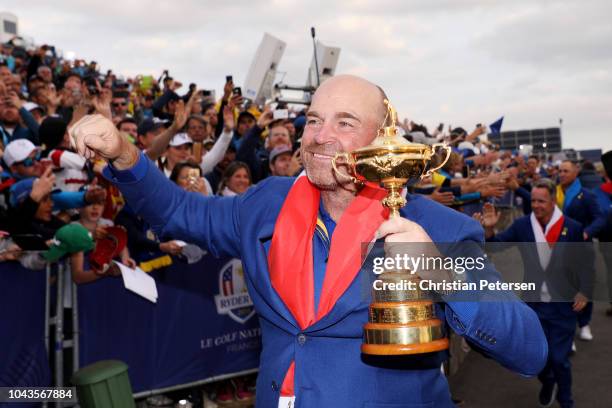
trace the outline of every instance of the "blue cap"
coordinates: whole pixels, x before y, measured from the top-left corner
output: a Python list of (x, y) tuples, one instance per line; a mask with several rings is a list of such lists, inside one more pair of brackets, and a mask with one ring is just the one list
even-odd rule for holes
[(32, 190), (35, 178), (28, 178), (23, 180), (19, 181), (11, 186), (10, 191), (10, 197), (9, 201), (11, 206), (14, 207), (18, 206), (20, 204), (28, 197)]
[(306, 122), (306, 117), (303, 115), (299, 116), (293, 121), (293, 123), (294, 127), (298, 128), (302, 128), (305, 126)]
[(137, 131), (138, 135), (145, 136), (149, 132), (154, 131), (162, 127), (166, 127), (166, 121), (163, 121), (156, 118), (150, 119), (152, 118), (147, 118), (142, 121), (138, 126)]

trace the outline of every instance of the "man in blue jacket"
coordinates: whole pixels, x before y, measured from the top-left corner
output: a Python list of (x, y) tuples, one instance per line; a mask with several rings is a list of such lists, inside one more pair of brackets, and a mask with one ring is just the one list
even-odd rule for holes
[[(412, 197), (399, 217), (385, 221), (380, 188), (367, 185), (360, 189), (345, 177), (336, 177), (330, 161), (337, 152), (352, 151), (371, 143), (385, 117), (384, 94), (377, 86), (354, 76), (338, 76), (324, 82), (317, 90), (309, 110), (301, 147), (306, 176), (296, 178), (270, 177), (239, 197), (208, 197), (187, 193), (170, 183), (134, 146), (120, 137), (110, 122), (98, 115), (85, 117), (70, 130), (79, 153), (88, 157), (96, 153), (110, 162), (104, 175), (118, 185), (130, 206), (160, 232), (196, 243), (217, 255), (223, 254), (241, 258), (245, 270), (248, 289), (260, 319), (263, 347), (257, 384), (257, 407), (453, 407), (446, 380), (438, 363), (418, 370), (386, 366), (369, 361), (360, 353), (363, 325), (367, 322), (370, 299), (366, 298), (361, 279), (356, 278), (360, 268), (361, 244), (377, 238), (399, 242), (430, 242), (483, 241), (482, 229), (475, 221), (424, 198)], [(509, 368), (524, 375), (535, 375), (543, 368), (547, 357), (547, 343), (535, 313), (516, 298), (503, 302), (462, 302), (449, 300), (439, 309), (452, 329), (465, 337), (479, 350)], [(490, 270), (494, 280), (497, 272)]]
[(559, 170), (559, 183), (556, 190), (556, 202), (558, 207), (569, 217), (582, 224), (584, 231), (584, 240), (587, 241), (597, 236), (605, 224), (605, 218), (603, 217), (595, 196), (591, 191), (583, 187), (578, 177), (580, 169), (577, 164), (568, 160), (566, 160), (561, 163)]
[(487, 241), (500, 242), (532, 242), (536, 245), (519, 245), (525, 268), (525, 281), (537, 283), (537, 292), (528, 295), (529, 304), (537, 313), (544, 329), (549, 346), (548, 362), (538, 376), (542, 384), (539, 399), (541, 406), (548, 407), (554, 403), (556, 397), (562, 408), (574, 407), (571, 390), (571, 366), (569, 358), (576, 327), (578, 313), (586, 307), (588, 298), (592, 296), (594, 281), (594, 253), (589, 243), (581, 246), (563, 244), (568, 243), (583, 243), (583, 229), (580, 223), (564, 215), (555, 204), (555, 186), (550, 179), (540, 179), (534, 183), (531, 191), (532, 213), (518, 219), (507, 229), (495, 235), (493, 229), (500, 217), (489, 203), (485, 206), (482, 221)]
[[(578, 177), (580, 170), (579, 166), (575, 163), (569, 160), (564, 160), (559, 167), (559, 184), (557, 185), (556, 196), (557, 206), (569, 217), (581, 223), (584, 231), (583, 235), (584, 241), (590, 241), (593, 237), (597, 237), (605, 225), (606, 219), (600, 208), (595, 195), (593, 192), (583, 187)], [(593, 306), (591, 301), (587, 306), (578, 316), (578, 324), (580, 328), (579, 337), (581, 340), (590, 341), (594, 339), (589, 324), (592, 318)]]

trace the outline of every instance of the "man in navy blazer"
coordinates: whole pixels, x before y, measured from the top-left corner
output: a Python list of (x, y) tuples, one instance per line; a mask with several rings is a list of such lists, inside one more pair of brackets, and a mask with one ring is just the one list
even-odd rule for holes
[(540, 179), (533, 184), (531, 194), (532, 214), (519, 218), (507, 229), (495, 235), (494, 227), (500, 217), (491, 204), (486, 204), (481, 217), (481, 222), (485, 228), (486, 239), (490, 242), (535, 243), (535, 245), (519, 245), (525, 269), (524, 281), (536, 283), (536, 291), (528, 294), (528, 303), (537, 313), (547, 338), (549, 351), (547, 364), (538, 376), (542, 384), (539, 398), (541, 406), (548, 407), (557, 399), (562, 408), (574, 407), (571, 391), (571, 367), (569, 358), (576, 326), (578, 312), (584, 309), (593, 292), (594, 280), (594, 252), (590, 244), (578, 245), (569, 245), (565, 243), (583, 243), (583, 229), (580, 223), (564, 215), (555, 203), (556, 187), (550, 179)]
[[(557, 186), (557, 204), (564, 214), (573, 219), (581, 224), (584, 230), (583, 236), (585, 241), (590, 241), (593, 237), (597, 237), (606, 225), (606, 219), (605, 215), (601, 210), (597, 201), (597, 198), (593, 192), (583, 187), (579, 178), (580, 167), (577, 164), (569, 160), (564, 160), (559, 167), (559, 183)], [(593, 339), (593, 335), (589, 324), (592, 317), (593, 305), (590, 301), (583, 311), (578, 315), (579, 337), (582, 340), (589, 341)]]
[[(371, 407), (400, 408), (453, 407), (446, 379), (440, 371), (440, 358), (435, 364), (415, 369), (405, 365), (390, 367), (369, 360), (360, 354), (363, 325), (367, 322), (370, 299), (365, 298), (361, 279), (354, 278), (325, 315), (307, 327), (301, 328), (286, 302), (272, 286), (268, 256), (280, 213), (297, 179), (271, 176), (239, 197), (208, 197), (184, 192), (166, 179), (133, 145), (119, 136), (112, 123), (99, 115), (93, 115), (80, 120), (70, 131), (78, 151), (87, 157), (97, 154), (110, 162), (104, 175), (119, 187), (131, 207), (161, 233), (200, 244), (216, 255), (228, 255), (242, 259), (249, 292), (260, 318), (263, 347), (257, 384), (257, 407)], [(351, 151), (370, 144), (385, 116), (382, 90), (369, 82), (353, 76), (337, 76), (326, 81), (315, 91), (300, 148), (308, 181), (320, 192), (319, 215), (330, 236), (345, 211), (360, 194), (356, 185), (332, 172), (331, 159), (336, 152)], [(439, 308), (441, 315), (452, 329), (469, 340), (478, 350), (512, 370), (527, 376), (539, 373), (547, 359), (547, 343), (536, 314), (525, 304), (506, 293), (510, 300), (502, 302), (464, 302), (449, 300)], [(376, 237), (405, 242), (430, 242), (483, 241), (482, 228), (474, 220), (427, 199), (414, 197), (401, 211), (402, 217), (382, 222), (377, 231)], [(327, 254), (318, 232), (312, 236), (313, 249), (314, 299), (320, 299), (321, 281), (325, 279)], [(294, 370), (292, 397), (280, 396), (291, 366)], [(489, 279), (498, 279), (495, 270), (490, 270)]]
[(578, 177), (580, 169), (577, 164), (569, 160), (566, 160), (561, 163), (559, 170), (559, 184), (557, 185), (556, 196), (557, 204), (564, 214), (569, 217), (582, 224), (584, 231), (584, 240), (586, 241), (596, 237), (605, 225), (605, 218), (600, 209), (596, 197), (593, 192), (583, 187)]

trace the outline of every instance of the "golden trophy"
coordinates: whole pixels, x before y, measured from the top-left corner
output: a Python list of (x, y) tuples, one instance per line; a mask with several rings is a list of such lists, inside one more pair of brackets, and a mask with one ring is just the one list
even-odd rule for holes
[[(372, 302), (369, 308), (369, 320), (364, 329), (364, 342), (362, 349), (363, 354), (380, 355), (399, 355), (427, 353), (448, 349), (448, 340), (443, 334), (443, 323), (435, 317), (434, 304), (427, 294), (418, 289), (418, 276), (407, 271), (392, 270), (383, 273), (377, 277), (384, 283), (415, 282), (416, 290), (372, 290)], [(412, 143), (399, 136), (397, 128), (397, 115), (392, 105), (385, 99), (387, 114), (372, 144), (349, 153), (337, 153), (332, 162), (334, 171), (343, 176), (347, 175), (338, 171), (337, 165), (347, 166), (350, 177), (355, 183), (373, 182), (381, 184), (389, 192), (381, 203), (390, 209), (390, 217), (399, 217), (399, 209), (405, 205), (406, 201), (401, 193), (405, 185), (430, 175), (444, 165), (450, 156), (451, 148), (443, 144), (428, 145)], [(446, 155), (437, 165), (431, 166), (438, 150), (444, 150)]]

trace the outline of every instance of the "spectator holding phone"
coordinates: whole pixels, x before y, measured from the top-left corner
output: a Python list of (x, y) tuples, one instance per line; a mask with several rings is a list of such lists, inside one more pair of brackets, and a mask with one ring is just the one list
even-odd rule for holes
[(170, 77), (166, 77), (164, 80), (164, 93), (152, 103), (152, 109), (154, 116), (160, 119), (173, 121), (175, 112), (177, 104), (180, 99), (179, 95), (175, 92), (183, 85), (179, 82), (174, 80)]
[(212, 194), (212, 189), (207, 179), (202, 176), (202, 170), (197, 164), (189, 162), (184, 163), (180, 163), (175, 166), (170, 176), (170, 180), (174, 182), (182, 188), (187, 191), (199, 193), (206, 196)]
[(38, 143), (38, 132), (39, 126), (32, 114), (23, 106), (25, 101), (21, 99), (17, 93), (9, 89), (5, 82), (0, 81), (0, 132), (1, 140), (4, 146), (8, 145), (11, 141), (19, 139), (27, 139), (36, 144)]
[[(244, 162), (248, 165), (254, 181), (257, 182), (265, 178), (270, 175), (269, 164), (269, 156), (271, 151), (276, 147), (287, 146), (290, 148), (292, 144), (288, 130), (284, 125), (284, 119), (273, 120), (273, 112), (268, 105), (264, 110), (257, 122), (247, 133), (237, 153), (236, 159)], [(269, 132), (263, 146), (261, 143), (261, 135), (267, 127)]]

